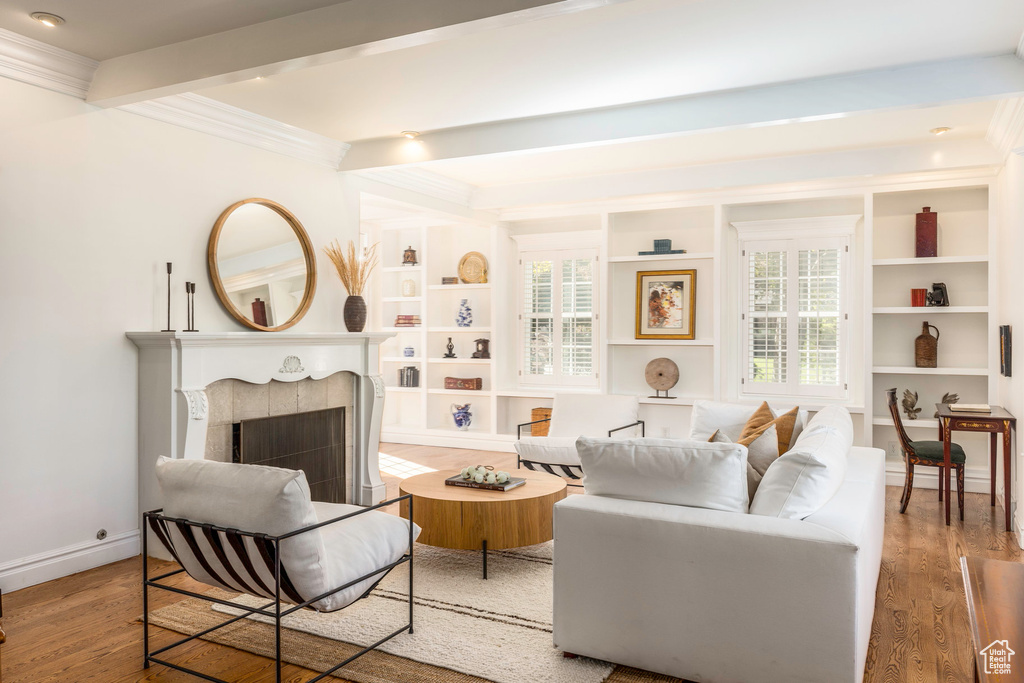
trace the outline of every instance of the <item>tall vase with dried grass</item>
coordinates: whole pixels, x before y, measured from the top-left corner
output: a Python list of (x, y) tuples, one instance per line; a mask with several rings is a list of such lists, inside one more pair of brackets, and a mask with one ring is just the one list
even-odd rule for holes
[(349, 295), (344, 303), (344, 321), (348, 332), (361, 332), (365, 326), (367, 315), (366, 303), (362, 296), (370, 275), (377, 262), (377, 243), (366, 250), (360, 257), (353, 242), (349, 241), (347, 249), (344, 251), (336, 239), (332, 244), (324, 247), (324, 251), (335, 267), (342, 283)]

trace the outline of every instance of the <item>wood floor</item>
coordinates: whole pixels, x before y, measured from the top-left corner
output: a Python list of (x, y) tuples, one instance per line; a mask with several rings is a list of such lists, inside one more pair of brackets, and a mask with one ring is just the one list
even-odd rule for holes
[[(1000, 510), (989, 506), (987, 495), (967, 494), (966, 522), (943, 526), (935, 490), (917, 489), (905, 516), (898, 513), (899, 489), (887, 489), (886, 536), (865, 682), (873, 683), (933, 682), (958, 683), (971, 680), (971, 647), (958, 558), (963, 555), (1022, 561), (1022, 552), (1011, 535), (1003, 532)], [(142, 612), (139, 560), (133, 558), (3, 596), (7, 642), (0, 647), (0, 683), (123, 683), (144, 681), (191, 682), (199, 680), (155, 665), (148, 670), (141, 667), (142, 627), (138, 619)], [(239, 683), (262, 683), (274, 680), (272, 661), (229, 648), (202, 642), (181, 647), (175, 661)], [(503, 468), (515, 468), (514, 455), (385, 444), (381, 451), (420, 466), (449, 470), (469, 464), (491, 464)], [(300, 683), (314, 674), (298, 667), (286, 666), (284, 681)], [(154, 609), (179, 599), (164, 592), (153, 592)], [(397, 495), (398, 477), (383, 473), (390, 497)], [(170, 642), (176, 635), (154, 628), (156, 646)], [(183, 578), (193, 589), (199, 585)]]

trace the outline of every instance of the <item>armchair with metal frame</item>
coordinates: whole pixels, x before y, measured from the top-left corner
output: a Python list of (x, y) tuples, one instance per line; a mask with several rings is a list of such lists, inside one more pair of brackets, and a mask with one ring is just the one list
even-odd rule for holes
[[(517, 455), (517, 468), (522, 467), (536, 471), (541, 471), (575, 480), (581, 479), (583, 475), (575, 445), (576, 439), (581, 436), (614, 438), (626, 430), (639, 428), (639, 437), (645, 436), (645, 422), (639, 419), (639, 399), (635, 396), (596, 394), (555, 394), (551, 417), (517, 425), (517, 440), (515, 444)], [(522, 429), (544, 423), (550, 423), (548, 436), (523, 436)], [(607, 429), (607, 425), (622, 425)]]
[[(274, 620), (276, 683), (282, 682), (281, 619), (301, 609), (310, 609), (344, 590), (376, 577), (372, 585), (356, 598), (337, 609), (341, 609), (367, 596), (392, 569), (404, 563), (409, 563), (408, 594), (408, 623), (307, 681), (311, 683), (329, 678), (335, 671), (405, 631), (413, 634), (413, 546), (416, 526), (408, 523), (408, 549), (401, 557), (337, 587), (312, 597), (300, 594), (282, 562), (281, 542), (357, 518), (394, 503), (407, 501), (411, 520), (413, 501), (409, 494), (354, 512), (275, 536), (165, 516), (160, 510), (143, 513), (143, 555), (144, 667), (156, 663), (216, 683), (228, 682), (168, 661), (160, 657), (163, 653), (253, 615), (260, 615)], [(150, 652), (149, 639), (149, 588), (156, 588), (233, 608), (243, 613), (214, 626)], [(250, 607), (160, 582), (183, 572), (198, 581), (230, 590), (245, 587), (244, 593), (271, 600), (258, 607)], [(148, 577), (148, 534), (145, 529), (150, 529), (181, 567), (153, 578)], [(189, 566), (198, 566), (214, 580), (189, 570)], [(185, 542), (179, 546), (172, 538), (172, 528)], [(209, 548), (212, 558), (206, 555), (202, 547)], [(290, 603), (291, 607), (283, 608), (281, 603)], [(224, 571), (226, 576), (220, 576), (218, 570)]]

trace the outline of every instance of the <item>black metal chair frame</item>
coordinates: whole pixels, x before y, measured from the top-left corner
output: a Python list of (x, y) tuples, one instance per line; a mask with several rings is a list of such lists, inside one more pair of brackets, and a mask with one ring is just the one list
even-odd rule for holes
[[(556, 463), (544, 463), (522, 459), (517, 452), (517, 469), (520, 469), (523, 464), (526, 464), (528, 469), (534, 469), (531, 465), (537, 465), (544, 468), (557, 467), (561, 467), (567, 478), (574, 480), (581, 479), (570, 472), (569, 467), (579, 467), (575, 465)], [(645, 437), (645, 421), (639, 420), (631, 424), (615, 428), (608, 431), (609, 439), (613, 433), (638, 426), (641, 428), (641, 437)], [(538, 424), (551, 421), (550, 417), (517, 425), (517, 441), (522, 438), (522, 428), (529, 426), (532, 431), (532, 426)], [(568, 486), (582, 487), (583, 484), (569, 483)]]
[[(276, 683), (282, 682), (281, 636), (281, 619), (328, 597), (370, 578), (383, 571), (385, 575), (404, 562), (409, 564), (408, 604), (409, 623), (305, 682), (312, 683), (326, 679), (339, 669), (405, 631), (413, 634), (413, 550), (414, 536), (412, 495), (405, 495), (367, 508), (278, 536), (250, 532), (161, 515), (162, 509), (144, 513), (143, 536), (144, 669), (155, 663), (216, 683), (231, 683), (167, 661), (157, 656), (256, 613), (274, 620)], [(402, 501), (409, 501), (409, 551), (398, 560), (336, 588), (301, 603), (282, 610), (282, 570), (280, 548), (281, 541)], [(238, 537), (250, 537), (273, 551), (275, 599), (255, 609), (200, 593), (160, 583), (164, 579), (186, 572), (184, 567), (149, 579), (148, 560), (148, 530), (151, 525), (155, 530), (158, 521), (201, 528), (206, 532), (221, 532)], [(161, 648), (149, 651), (149, 588), (156, 588), (241, 610), (242, 614)], [(383, 578), (383, 576), (357, 600), (367, 597)]]

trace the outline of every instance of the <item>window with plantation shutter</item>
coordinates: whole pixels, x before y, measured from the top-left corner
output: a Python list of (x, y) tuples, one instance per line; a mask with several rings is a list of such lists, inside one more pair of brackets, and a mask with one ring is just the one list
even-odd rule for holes
[(549, 250), (521, 252), (521, 378), (524, 383), (538, 383), (558, 385), (577, 385), (596, 384), (596, 250)]
[(740, 393), (748, 395), (777, 395), (840, 398), (846, 396), (846, 315), (844, 301), (848, 270), (849, 239), (845, 237), (801, 238), (758, 240), (740, 240), (745, 299), (741, 316), (743, 349)]

